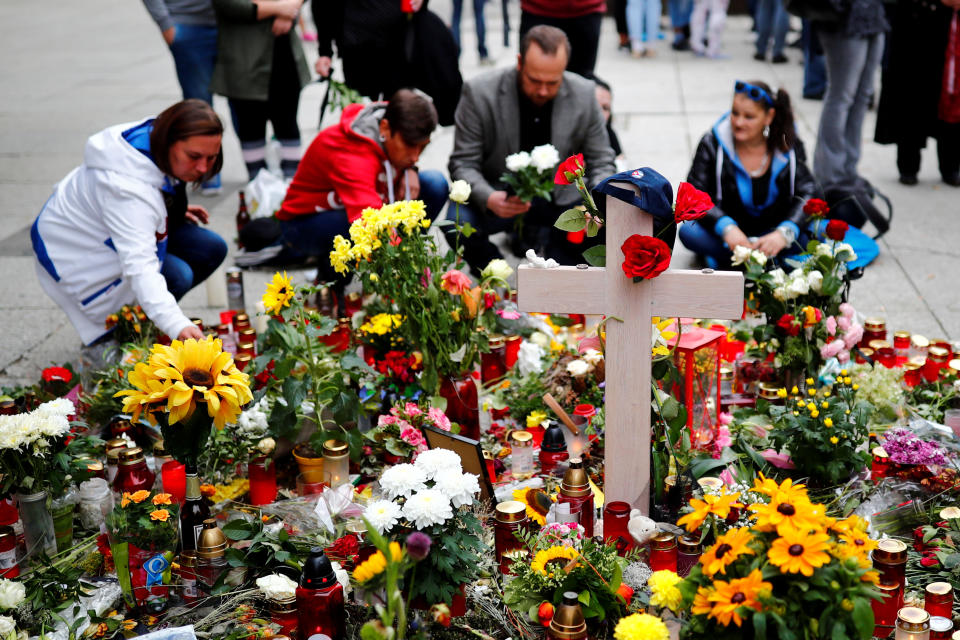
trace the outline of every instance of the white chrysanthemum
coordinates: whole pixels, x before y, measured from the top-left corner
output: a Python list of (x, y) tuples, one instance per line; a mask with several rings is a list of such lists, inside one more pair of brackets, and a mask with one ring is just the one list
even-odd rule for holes
[(411, 464), (399, 464), (386, 469), (381, 476), (380, 484), (387, 496), (391, 499), (410, 496), (411, 494), (424, 488), (427, 477), (423, 470)]
[(372, 526), (381, 534), (389, 532), (397, 523), (401, 515), (401, 510), (400, 506), (389, 500), (379, 500), (369, 504), (365, 509), (364, 516), (371, 526)]
[(286, 600), (295, 596), (297, 583), (285, 575), (279, 574), (273, 574), (256, 579), (256, 585), (268, 600)]
[(509, 155), (505, 159), (506, 168), (512, 172), (517, 172), (529, 166), (531, 162), (531, 157), (529, 153), (522, 150), (521, 152)]
[(404, 518), (413, 523), (417, 529), (423, 529), (432, 525), (441, 525), (454, 515), (449, 498), (442, 492), (436, 489), (425, 489), (411, 496), (405, 503), (402, 510)]
[(480, 490), (478, 476), (470, 473), (461, 473), (452, 469), (446, 469), (439, 472), (435, 479), (436, 483), (435, 488), (447, 496), (455, 508), (473, 503), (474, 497)]
[(551, 171), (556, 168), (560, 161), (559, 153), (553, 145), (549, 144), (534, 147), (530, 153), (530, 160), (532, 165), (541, 173)]
[(25, 599), (26, 593), (25, 586), (21, 583), (16, 581), (5, 579), (0, 579), (0, 609), (9, 610), (17, 607)]
[(533, 373), (538, 373), (542, 371), (543, 367), (542, 359), (545, 353), (544, 348), (536, 343), (526, 340), (521, 343), (518, 355), (517, 364), (520, 374), (524, 377)]
[(733, 248), (733, 254), (731, 262), (732, 265), (743, 265), (751, 256), (752, 250), (749, 246), (739, 245)]
[(60, 416), (65, 418), (76, 413), (75, 405), (70, 400), (63, 398), (59, 398), (54, 400), (44, 403), (36, 409), (36, 413), (41, 415)]
[(591, 371), (593, 367), (585, 361), (580, 359), (569, 361), (566, 368), (567, 373), (575, 377), (579, 377), (585, 375)]
[(433, 449), (419, 453), (414, 465), (425, 474), (427, 480), (431, 480), (435, 479), (438, 473), (444, 470), (452, 469), (458, 472), (462, 471), (462, 465), (460, 457), (457, 453), (444, 449)]

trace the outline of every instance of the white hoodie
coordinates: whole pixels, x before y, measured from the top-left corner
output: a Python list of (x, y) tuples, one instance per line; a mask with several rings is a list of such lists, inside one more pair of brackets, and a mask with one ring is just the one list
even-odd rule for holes
[(83, 164), (69, 173), (55, 188), (31, 229), (38, 276), (44, 289), (64, 309), (86, 345), (104, 335), (106, 317), (136, 300), (150, 319), (167, 335), (175, 337), (190, 323), (167, 288), (158, 256), (158, 246), (166, 250), (166, 209), (161, 190), (166, 177), (152, 160), (136, 149), (121, 136), (123, 132), (142, 123), (129, 123), (111, 127), (90, 137), (85, 147)]

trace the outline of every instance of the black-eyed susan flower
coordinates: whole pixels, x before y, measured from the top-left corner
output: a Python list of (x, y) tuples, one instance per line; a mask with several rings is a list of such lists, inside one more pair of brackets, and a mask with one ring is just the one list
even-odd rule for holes
[(751, 608), (757, 611), (763, 610), (760, 600), (760, 593), (773, 591), (771, 583), (763, 581), (760, 569), (755, 569), (746, 577), (727, 581), (715, 581), (713, 585), (714, 589), (708, 599), (713, 604), (708, 615), (724, 626), (728, 626), (732, 620), (739, 627), (742, 623), (742, 619), (738, 611), (741, 607)]
[(818, 531), (811, 532), (797, 530), (781, 532), (780, 536), (772, 543), (767, 555), (769, 563), (780, 567), (781, 573), (801, 573), (808, 578), (813, 575), (814, 569), (829, 563), (830, 557), (828, 553), (830, 536)]
[(726, 567), (733, 563), (740, 556), (746, 554), (756, 554), (748, 545), (752, 538), (749, 527), (733, 528), (718, 538), (716, 543), (705, 551), (699, 560), (703, 567), (702, 572), (709, 577), (713, 577), (717, 572), (725, 574)]
[(690, 533), (697, 530), (707, 517), (712, 514), (722, 519), (726, 519), (733, 507), (740, 508), (744, 505), (738, 502), (741, 493), (727, 494), (725, 489), (721, 495), (706, 494), (703, 500), (697, 499), (691, 499), (690, 504), (695, 510), (683, 516), (677, 521), (677, 525), (684, 525)]

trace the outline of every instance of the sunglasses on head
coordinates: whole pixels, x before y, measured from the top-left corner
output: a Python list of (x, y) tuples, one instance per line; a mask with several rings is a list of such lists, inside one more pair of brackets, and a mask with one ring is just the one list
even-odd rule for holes
[(767, 106), (771, 108), (774, 106), (774, 102), (768, 92), (762, 88), (743, 81), (738, 80), (735, 84), (735, 92), (745, 94), (751, 99), (757, 102), (764, 102)]

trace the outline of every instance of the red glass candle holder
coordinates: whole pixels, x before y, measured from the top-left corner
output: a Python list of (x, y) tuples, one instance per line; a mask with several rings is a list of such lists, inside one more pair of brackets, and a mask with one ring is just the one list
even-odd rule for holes
[(678, 570), (678, 553), (677, 536), (669, 532), (660, 532), (651, 540), (650, 545), (649, 566), (652, 571), (669, 570), (676, 573)]
[(881, 638), (888, 636), (896, 623), (900, 589), (899, 585), (893, 584), (881, 584), (876, 586), (881, 595), (881, 599), (871, 601), (873, 611), (875, 620), (875, 627), (874, 636)]
[(186, 478), (185, 465), (175, 460), (171, 460), (164, 463), (161, 469), (161, 483), (164, 492), (171, 494), (172, 498), (179, 504), (183, 504), (185, 499), (186, 485)]
[(250, 461), (248, 468), (250, 503), (255, 506), (275, 503), (278, 492), (277, 486), (276, 469), (274, 462), (263, 457), (259, 457)]
[(950, 583), (946, 582), (934, 582), (927, 585), (925, 589), (924, 609), (928, 612), (931, 617), (936, 616), (953, 619), (953, 589)]
[(520, 347), (522, 343), (522, 336), (517, 335), (515, 336), (509, 336), (505, 338), (505, 363), (508, 369), (511, 369), (515, 366), (518, 359)]
[(618, 554), (622, 556), (634, 548), (634, 544), (628, 529), (631, 507), (629, 503), (621, 501), (613, 501), (605, 505), (603, 512), (603, 537), (605, 543), (615, 543)]
[(892, 347), (882, 347), (876, 352), (877, 361), (885, 367), (888, 368), (892, 368), (896, 366), (896, 350)]
[(327, 486), (320, 477), (319, 480), (314, 473), (302, 473), (297, 476), (296, 484), (298, 496), (302, 497), (310, 495), (317, 495), (323, 493)]

